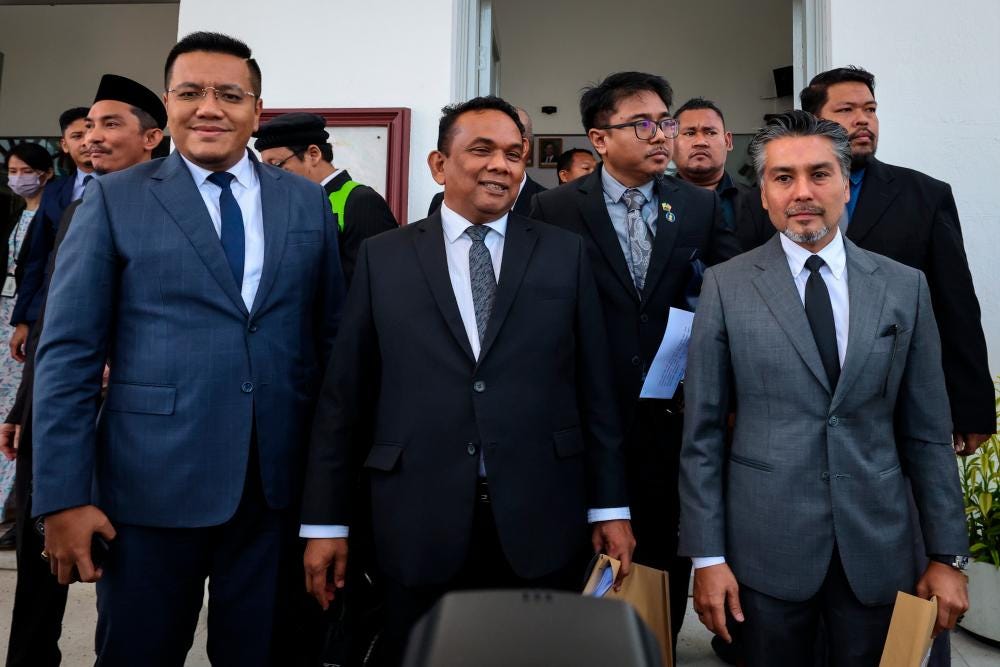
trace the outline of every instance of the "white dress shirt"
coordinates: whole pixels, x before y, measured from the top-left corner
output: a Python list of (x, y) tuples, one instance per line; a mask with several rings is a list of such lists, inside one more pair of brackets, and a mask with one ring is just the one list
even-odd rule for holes
[[(474, 356), (478, 359), (481, 349), (471, 285), (469, 254), (473, 241), (464, 231), (473, 224), (451, 209), (442, 201), (440, 209), (448, 272), (462, 321)], [(504, 215), (496, 220), (485, 224), (490, 230), (483, 239), (490, 253), (495, 277), (499, 285), (508, 214)], [(348, 537), (348, 526), (304, 525), (300, 526), (300, 536), (307, 538)], [(588, 523), (630, 518), (629, 507), (588, 509)], [(484, 457), (480, 452), (479, 476), (487, 477)]]
[[(847, 346), (849, 322), (849, 302), (846, 263), (846, 252), (839, 228), (835, 228), (835, 236), (826, 246), (817, 253), (825, 262), (819, 272), (825, 283), (830, 296), (834, 319), (840, 365), (844, 364)], [(794, 242), (783, 234), (778, 235), (801, 301), (805, 305), (805, 290), (810, 271), (805, 268), (805, 263), (813, 253)], [(698, 569), (726, 562), (723, 556), (692, 557), (693, 568)]]
[[(241, 294), (248, 311), (252, 308), (259, 284), (263, 267), (265, 246), (260, 188), (260, 184), (255, 168), (246, 153), (241, 160), (227, 171), (234, 176), (230, 187), (242, 214), (245, 238), (245, 252), (243, 278)], [(220, 202), (221, 188), (207, 180), (213, 172), (197, 166), (181, 155), (190, 172), (206, 206), (216, 232), (221, 241), (221, 217)]]
[(341, 168), (342, 169), (337, 169), (330, 174), (321, 181), (320, 185), (324, 187), (328, 183), (338, 176), (338, 175), (345, 170)]

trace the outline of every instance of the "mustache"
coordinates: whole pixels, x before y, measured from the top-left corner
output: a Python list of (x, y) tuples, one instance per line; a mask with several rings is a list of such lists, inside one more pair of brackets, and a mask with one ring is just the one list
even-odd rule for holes
[(792, 206), (786, 209), (784, 213), (788, 217), (801, 214), (822, 215), (826, 212), (824, 207), (813, 205), (803, 205), (799, 206)]
[(864, 135), (874, 140), (876, 135), (870, 130), (865, 128), (862, 128), (850, 134), (848, 138), (852, 141), (860, 136)]

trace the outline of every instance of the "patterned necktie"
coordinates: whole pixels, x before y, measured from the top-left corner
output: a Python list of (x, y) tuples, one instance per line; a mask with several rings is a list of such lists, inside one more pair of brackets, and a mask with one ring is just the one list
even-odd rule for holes
[(238, 289), (242, 288), (243, 275), (245, 258), (245, 236), (243, 219), (241, 211), (231, 189), (231, 183), (235, 177), (229, 172), (216, 172), (208, 176), (207, 180), (220, 187), (221, 239), (223, 249)]
[(825, 281), (820, 273), (820, 269), (825, 263), (823, 259), (817, 255), (811, 255), (804, 264), (810, 272), (806, 285), (804, 302), (806, 314), (825, 370), (832, 389), (836, 388), (841, 370), (837, 345), (837, 339), (834, 316), (830, 296)]
[(483, 340), (495, 301), (497, 286), (492, 260), (489, 250), (485, 244), (484, 239), (491, 229), (484, 225), (472, 225), (464, 231), (472, 240), (472, 245), (469, 252), (469, 262), (472, 293), (476, 320), (480, 341)]
[(627, 214), (626, 218), (630, 255), (630, 265), (635, 285), (638, 291), (642, 292), (652, 250), (652, 238), (648, 228), (642, 216), (642, 207), (646, 202), (646, 198), (639, 189), (631, 188), (623, 192), (622, 199), (627, 207)]

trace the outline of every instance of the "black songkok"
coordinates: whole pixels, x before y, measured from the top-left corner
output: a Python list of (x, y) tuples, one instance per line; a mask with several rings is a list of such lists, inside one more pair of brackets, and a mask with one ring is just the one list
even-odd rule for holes
[(149, 114), (154, 119), (161, 130), (166, 127), (167, 117), (165, 108), (159, 96), (141, 84), (122, 76), (111, 74), (104, 74), (101, 80), (93, 103), (105, 100), (119, 101), (137, 108)]
[(294, 147), (314, 145), (320, 146), (329, 143), (329, 136), (326, 130), (326, 122), (322, 117), (314, 114), (302, 112), (294, 112), (281, 115), (261, 125), (254, 136), (258, 138), (253, 147), (258, 151), (279, 147)]

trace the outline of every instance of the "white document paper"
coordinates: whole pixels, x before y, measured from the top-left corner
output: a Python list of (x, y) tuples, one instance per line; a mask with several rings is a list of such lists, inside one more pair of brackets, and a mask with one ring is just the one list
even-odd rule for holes
[(651, 366), (648, 371), (640, 394), (640, 398), (669, 399), (673, 398), (679, 384), (685, 375), (688, 347), (694, 317), (694, 313), (676, 308), (670, 308), (667, 326), (662, 340)]

